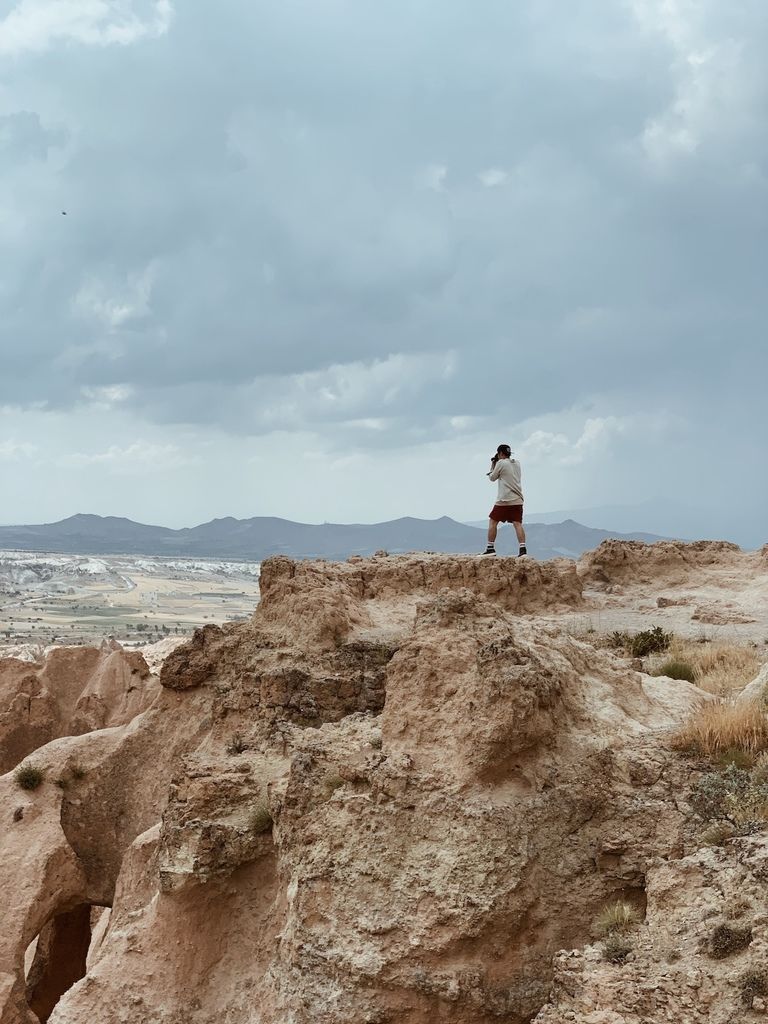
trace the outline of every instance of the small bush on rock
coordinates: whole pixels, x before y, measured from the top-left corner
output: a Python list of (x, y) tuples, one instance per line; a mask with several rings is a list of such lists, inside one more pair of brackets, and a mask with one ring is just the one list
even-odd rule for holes
[(625, 932), (640, 922), (640, 916), (635, 908), (630, 904), (623, 901), (617, 901), (604, 908), (595, 921), (595, 927), (600, 935), (608, 935)]
[(764, 997), (768, 995), (768, 972), (758, 969), (751, 969), (743, 974), (740, 979), (740, 985), (742, 1002), (745, 1007), (751, 1008), (754, 997)]
[(605, 940), (603, 944), (603, 958), (608, 962), (614, 964), (622, 964), (626, 962), (627, 958), (632, 951), (633, 947), (630, 941), (625, 937), (620, 934), (611, 934)]
[(678, 680), (684, 680), (694, 683), (697, 677), (695, 668), (689, 663), (681, 660), (673, 659), (668, 659), (661, 664), (658, 668), (654, 670), (653, 674), (657, 676), (663, 676)]
[(672, 634), (666, 632), (659, 626), (655, 626), (647, 630), (641, 631), (630, 637), (627, 644), (628, 652), (634, 657), (642, 657), (667, 650), (672, 639)]
[(14, 773), (14, 777), (17, 784), (21, 788), (29, 791), (37, 789), (43, 781), (44, 777), (44, 771), (40, 768), (31, 764), (19, 766)]
[(270, 830), (273, 824), (273, 819), (269, 809), (265, 803), (261, 803), (255, 807), (250, 817), (249, 824), (251, 831), (257, 834), (262, 834)]
[(248, 745), (241, 733), (234, 733), (226, 747), (227, 753), (231, 755), (237, 755), (242, 753), (248, 749)]
[(85, 769), (79, 764), (75, 763), (70, 767), (70, 771), (73, 779), (76, 781), (81, 781), (85, 778), (87, 773)]
[(760, 824), (768, 821), (768, 783), (756, 780), (750, 772), (731, 763), (721, 772), (711, 772), (701, 776), (691, 792), (690, 801), (695, 812), (704, 820), (726, 823), (733, 827), (734, 833), (743, 835), (756, 831)]
[(709, 945), (710, 956), (714, 959), (724, 959), (747, 948), (752, 940), (752, 928), (734, 928), (725, 924), (720, 924), (710, 936)]
[(609, 647), (616, 649), (622, 649), (627, 648), (630, 640), (630, 635), (625, 631), (619, 631), (617, 630), (610, 633), (606, 638), (606, 642)]

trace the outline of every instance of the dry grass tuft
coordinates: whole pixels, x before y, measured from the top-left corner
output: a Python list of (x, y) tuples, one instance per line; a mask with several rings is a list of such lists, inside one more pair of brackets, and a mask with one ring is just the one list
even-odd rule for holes
[(729, 697), (739, 692), (756, 677), (760, 669), (760, 662), (753, 649), (735, 644), (723, 643), (702, 644), (676, 637), (671, 641), (667, 656), (671, 661), (683, 662), (690, 666), (694, 674), (696, 685), (710, 693), (723, 697)]
[(759, 705), (749, 702), (738, 704), (726, 702), (710, 702), (695, 710), (688, 720), (671, 738), (672, 749), (705, 755), (715, 758), (723, 755), (729, 751), (740, 751), (754, 757), (768, 748), (768, 718)]
[(640, 922), (641, 918), (637, 910), (630, 904), (623, 901), (617, 901), (604, 908), (595, 920), (594, 924), (598, 934), (605, 936), (625, 932)]

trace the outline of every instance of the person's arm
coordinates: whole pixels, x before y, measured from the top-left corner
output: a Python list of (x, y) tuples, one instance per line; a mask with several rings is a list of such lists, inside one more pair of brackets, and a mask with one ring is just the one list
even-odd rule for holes
[(489, 475), (490, 481), (494, 482), (499, 478), (503, 464), (503, 460), (498, 460)]

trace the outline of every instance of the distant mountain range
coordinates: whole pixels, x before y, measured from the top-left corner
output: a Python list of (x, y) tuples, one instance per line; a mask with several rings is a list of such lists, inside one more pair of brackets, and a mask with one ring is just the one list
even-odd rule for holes
[(634, 505), (611, 505), (527, 514), (528, 523), (557, 523), (571, 519), (590, 527), (612, 529), (627, 532), (642, 529), (661, 535), (694, 540), (730, 540), (747, 549), (756, 549), (768, 541), (768, 509), (757, 495), (753, 506), (733, 505), (729, 502), (703, 501), (688, 505), (667, 497), (656, 498)]
[[(226, 558), (259, 561), (270, 555), (282, 554), (297, 558), (344, 559), (352, 555), (369, 555), (379, 550), (400, 553), (408, 551), (430, 551), (450, 553), (480, 553), (485, 547), (485, 530), (477, 526), (463, 524), (445, 516), (434, 521), (407, 517), (377, 524), (303, 524), (269, 516), (239, 520), (229, 517), (212, 521), (193, 528), (175, 529), (141, 524), (125, 518), (79, 514), (55, 523), (25, 526), (0, 526), (0, 549), (76, 554), (112, 554)], [(646, 532), (625, 534), (587, 527), (570, 519), (560, 523), (532, 523), (526, 526), (529, 553), (540, 560), (561, 556), (577, 558), (609, 537), (652, 542), (663, 538)], [(501, 528), (497, 548), (500, 554), (515, 553), (518, 547), (511, 526)]]

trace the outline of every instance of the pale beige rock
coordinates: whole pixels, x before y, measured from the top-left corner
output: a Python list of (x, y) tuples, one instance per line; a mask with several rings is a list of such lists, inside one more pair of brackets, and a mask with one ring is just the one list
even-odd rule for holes
[(652, 863), (647, 878), (647, 911), (645, 921), (625, 936), (632, 951), (625, 963), (606, 963), (600, 944), (578, 951), (562, 952), (557, 958), (552, 1001), (535, 1018), (536, 1024), (559, 1024), (590, 1019), (595, 1012), (610, 1012), (613, 1020), (627, 1024), (672, 1020), (686, 1023), (733, 1024), (751, 1019), (747, 1011), (753, 1007), (754, 979), (768, 988), (765, 966), (768, 952), (768, 917), (765, 906), (768, 841), (764, 835), (730, 841), (724, 848), (706, 848), (679, 860)]
[[(265, 562), (262, 603), (250, 623), (207, 627), (163, 656), (159, 684), (149, 674), (135, 704), (130, 673), (106, 668), (113, 651), (92, 653), (83, 661), (106, 707), (79, 736), (59, 733), (26, 757), (46, 771), (41, 787), (20, 791), (11, 772), (0, 780), (0, 885), (9, 893), (0, 945), (0, 1024), (34, 1024), (27, 999), (50, 1000), (74, 969), (57, 951), (67, 933), (81, 946), (86, 925), (93, 930), (83, 977), (65, 992), (50, 1015), (51, 1024), (428, 1024), (523, 1024), (541, 1010), (541, 1021), (617, 1022), (651, 1004), (645, 979), (667, 986), (663, 972), (640, 951), (623, 990), (593, 943), (595, 916), (618, 896), (649, 912), (638, 933), (683, 928), (681, 967), (668, 1006), (680, 1023), (692, 1007), (720, 1006), (697, 943), (706, 938), (707, 914), (721, 914), (716, 887), (721, 856), (735, 900), (739, 884), (757, 897), (762, 860), (757, 836), (733, 851), (690, 854), (697, 829), (686, 797), (692, 766), (667, 749), (666, 732), (707, 696), (689, 683), (641, 674), (623, 660), (564, 631), (561, 617), (583, 608), (582, 584), (573, 563), (415, 555), (331, 563)], [(82, 693), (62, 664), (46, 672), (50, 706), (76, 708)], [(15, 700), (30, 665), (0, 667)], [(755, 911), (749, 957), (763, 950), (763, 924)], [(24, 954), (38, 935), (32, 983), (25, 986)], [(667, 1020), (661, 1002), (636, 1024)], [(679, 556), (686, 562), (716, 557), (707, 550)], [(56, 712), (57, 730), (74, 720)], [(687, 919), (683, 897), (697, 910)], [(724, 548), (729, 567), (739, 554)]]
[(11, 658), (0, 658), (0, 771), (6, 771), (30, 752), (59, 736), (79, 734), (129, 721), (150, 704), (158, 690), (157, 680), (152, 677), (141, 653), (123, 650), (117, 643), (105, 643), (99, 648), (73, 647), (50, 648), (41, 662), (31, 663)]

